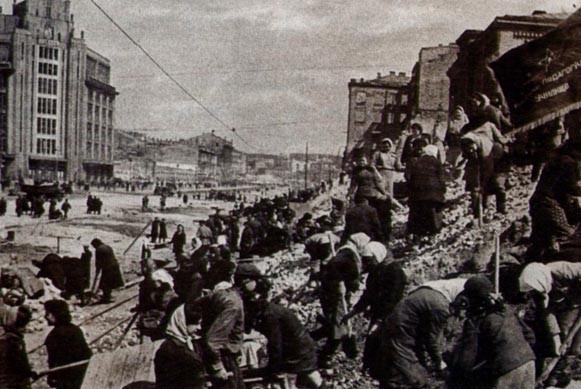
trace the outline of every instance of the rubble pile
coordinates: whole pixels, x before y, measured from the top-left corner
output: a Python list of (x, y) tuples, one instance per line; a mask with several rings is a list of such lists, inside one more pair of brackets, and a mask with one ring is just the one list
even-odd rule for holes
[[(483, 227), (479, 228), (478, 223), (471, 215), (469, 204), (470, 200), (460, 182), (449, 182), (447, 194), (448, 205), (445, 211), (444, 227), (434, 240), (417, 245), (413, 245), (406, 240), (404, 235), (407, 218), (407, 210), (394, 210), (393, 221), (395, 235), (392, 241), (392, 249), (397, 259), (404, 262), (404, 267), (409, 279), (410, 287), (457, 272), (464, 270), (466, 263), (472, 261), (476, 255), (483, 255), (476, 247), (483, 247), (485, 252), (490, 245), (491, 237), (501, 233), (517, 220), (528, 213), (528, 200), (532, 190), (529, 178), (529, 169), (516, 169), (511, 172), (508, 180), (510, 188), (507, 192), (508, 203), (507, 216), (495, 214), (493, 204), (485, 210)], [(310, 329), (314, 329), (320, 308), (313, 289), (309, 287), (303, 292), (297, 292), (309, 279), (311, 265), (302, 245), (295, 245), (292, 250), (277, 254), (264, 260), (269, 264), (267, 274), (273, 275), (273, 294), (281, 304), (286, 305), (293, 309)], [(335, 370), (328, 375), (328, 379), (336, 388), (360, 388), (378, 386), (371, 378), (361, 372), (361, 359), (348, 360), (343, 353), (339, 353), (334, 360)], [(461, 325), (452, 325), (445, 337), (449, 347), (461, 329)], [(365, 334), (366, 321), (358, 317), (354, 321), (354, 329), (356, 333)], [(441, 379), (435, 376), (431, 387), (441, 387)], [(359, 339), (362, 353), (364, 339), (362, 334)], [(491, 258), (486, 253), (483, 257)]]

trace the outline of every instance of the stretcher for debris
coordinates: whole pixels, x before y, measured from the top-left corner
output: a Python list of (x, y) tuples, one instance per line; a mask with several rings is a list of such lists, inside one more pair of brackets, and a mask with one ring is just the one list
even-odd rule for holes
[[(83, 383), (82, 389), (91, 389), (95, 388), (110, 389), (151, 388), (155, 387), (154, 355), (163, 341), (154, 342), (147, 342), (134, 346), (116, 350), (111, 352), (94, 355), (89, 362)], [(289, 389), (293, 388), (294, 377), (290, 375), (282, 375), (275, 377), (274, 382), (266, 378), (263, 369), (243, 369), (245, 385), (250, 389), (266, 389), (272, 384), (281, 389)]]

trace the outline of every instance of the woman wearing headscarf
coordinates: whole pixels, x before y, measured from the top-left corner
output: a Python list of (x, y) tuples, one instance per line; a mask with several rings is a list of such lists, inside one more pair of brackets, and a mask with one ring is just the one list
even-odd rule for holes
[(361, 254), (365, 247), (371, 240), (365, 233), (358, 233), (351, 236), (344, 246), (340, 247), (328, 263), (321, 266), (320, 300), (327, 327), (327, 341), (320, 355), (320, 362), (322, 367), (328, 366), (331, 358), (338, 348), (342, 340), (347, 339), (351, 334), (349, 321), (342, 322), (343, 317), (347, 314), (348, 310), (347, 306), (353, 293), (359, 290), (359, 279), (362, 273), (367, 271), (362, 261)]
[(564, 340), (571, 335), (573, 340), (566, 355), (576, 358), (581, 354), (581, 330), (574, 334), (570, 334), (576, 321), (581, 317), (581, 263), (574, 263), (562, 261), (545, 264), (537, 263), (530, 263), (523, 270), (519, 278), (520, 292), (529, 293), (535, 304), (535, 315), (536, 319), (534, 326), (540, 342), (535, 349), (538, 359), (561, 354), (561, 345)]
[(397, 156), (393, 150), (394, 146), (392, 140), (388, 138), (383, 138), (377, 151), (373, 155), (372, 162), (382, 176), (385, 190), (390, 196), (393, 196), (393, 188), (395, 167)]
[[(92, 355), (91, 351), (80, 328), (71, 322), (71, 317), (67, 303), (62, 300), (50, 300), (44, 303), (45, 311), (45, 317), (48, 323), (54, 327), (45, 340), (45, 345), (47, 349), (49, 368), (54, 368), (90, 359)], [(53, 373), (48, 376), (48, 382), (50, 386), (59, 389), (73, 389), (80, 388), (82, 385), (87, 365), (83, 365)]]
[(403, 296), (405, 288), (407, 284), (407, 278), (400, 263), (395, 261), (392, 254), (384, 245), (379, 242), (371, 242), (366, 245), (361, 254), (362, 262), (369, 272), (366, 282), (365, 288), (360, 298), (347, 315), (343, 316), (343, 321), (351, 318), (360, 313), (366, 312), (369, 318), (369, 328), (370, 330), (391, 313), (393, 309)]
[(416, 237), (433, 235), (439, 232), (442, 226), (442, 208), (445, 202), (445, 196), (446, 188), (444, 178), (444, 170), (438, 158), (438, 150), (436, 146), (432, 145), (426, 145), (421, 149), (419, 158), (411, 160), (406, 169), (406, 180), (408, 184), (409, 210), (407, 229), (407, 233)]
[(368, 328), (363, 357), (363, 368), (375, 374), (375, 370), (381, 367), (376, 363), (381, 352), (380, 343), (380, 333), (377, 329), (383, 319), (391, 313), (398, 302), (402, 299), (407, 282), (407, 278), (400, 263), (395, 261), (391, 252), (382, 244), (378, 242), (370, 242), (364, 249), (362, 253), (362, 261), (369, 270), (365, 288), (360, 298), (347, 315), (343, 316), (342, 323), (363, 311), (369, 319)]
[(535, 356), (529, 343), (534, 343), (534, 336), (531, 330), (518, 318), (510, 307), (505, 305), (500, 296), (493, 294), (494, 290), (492, 283), (484, 276), (480, 275), (470, 278), (466, 283), (462, 295), (465, 301), (466, 315), (463, 332), (454, 349), (448, 368), (450, 374), (447, 384), (447, 389), (461, 389), (466, 388), (481, 389), (533, 389), (535, 385)]
[(21, 389), (30, 389), (30, 379), (36, 376), (29, 363), (23, 334), (26, 326), (30, 321), (32, 316), (31, 311), (24, 305), (19, 307), (6, 307), (0, 310), (1, 317), (0, 342), (0, 388)]
[(199, 389), (206, 388), (206, 378), (202, 356), (203, 352), (200, 333), (201, 329), (200, 323), (201, 317), (195, 310), (186, 310), (183, 304), (174, 311), (166, 330), (166, 338), (156, 353), (154, 360), (156, 380), (156, 389)]
[(447, 280), (440, 280), (425, 283), (411, 292), (408, 296), (399, 302), (391, 314), (382, 322), (381, 335), (381, 368), (378, 369), (381, 389), (407, 387), (420, 388), (426, 385), (428, 375), (426, 367), (427, 363), (425, 356), (426, 350), (435, 366), (436, 370), (440, 371), (445, 368), (441, 355), (441, 338), (448, 319), (450, 315), (450, 306), (464, 289), (466, 279), (459, 278)]
[(385, 189), (382, 177), (375, 165), (370, 165), (362, 150), (358, 150), (355, 157), (356, 164), (352, 172), (351, 183), (348, 193), (348, 197), (352, 200), (358, 197), (366, 198), (370, 206), (374, 208), (377, 212), (382, 229), (383, 238), (387, 243), (391, 234), (391, 196)]
[(467, 160), (464, 178), (466, 191), (471, 193), (473, 213), (477, 219), (479, 216), (479, 202), (482, 201), (482, 206), (484, 207), (489, 196), (495, 195), (497, 212), (506, 213), (506, 195), (505, 190), (506, 172), (501, 167), (500, 161), (504, 154), (503, 145), (508, 144), (508, 139), (503, 136), (495, 125), (487, 121), (481, 126), (469, 132), (461, 138), (461, 143), (463, 158)]

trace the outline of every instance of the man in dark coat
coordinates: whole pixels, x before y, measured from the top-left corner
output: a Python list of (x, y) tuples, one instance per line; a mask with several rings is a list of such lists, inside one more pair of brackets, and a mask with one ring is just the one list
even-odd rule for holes
[(152, 221), (150, 234), (152, 243), (157, 243), (158, 238), (160, 234), (160, 221), (156, 216), (153, 221)]
[(159, 224), (159, 241), (165, 243), (168, 237), (167, 226), (166, 220), (163, 218), (162, 218)]
[(364, 233), (374, 241), (383, 241), (382, 229), (381, 226), (376, 209), (370, 206), (366, 197), (358, 194), (355, 198), (355, 206), (349, 209), (345, 217), (345, 229), (343, 233), (342, 240), (344, 242), (352, 235), (358, 233)]
[(72, 208), (68, 200), (66, 198), (61, 207), (61, 211), (62, 209), (64, 219), (67, 219), (68, 215), (68, 213), (71, 209)]
[[(54, 327), (45, 340), (48, 356), (48, 363), (50, 368), (54, 368), (89, 359), (92, 355), (91, 349), (88, 346), (83, 333), (79, 327), (71, 323), (71, 317), (67, 303), (61, 300), (50, 300), (45, 303), (45, 317), (48, 323)], [(87, 365), (82, 365), (77, 367), (64, 370), (60, 372), (50, 374), (48, 378), (48, 382), (50, 386), (58, 389), (79, 389), (82, 385)]]
[(314, 385), (308, 387), (320, 387), (322, 380), (317, 368), (317, 362), (316, 345), (294, 312), (288, 309), (269, 302), (264, 299), (260, 299), (257, 304), (257, 311), (253, 328), (265, 336), (268, 341), (267, 346), (268, 358), (267, 375), (272, 376), (283, 373), (297, 374), (302, 381), (308, 381)]
[(119, 265), (112, 248), (104, 243), (99, 239), (96, 238), (91, 241), (91, 245), (95, 248), (96, 270), (95, 281), (100, 273), (101, 277), (99, 287), (102, 291), (103, 295), (100, 303), (109, 303), (113, 301), (112, 296), (112, 290), (118, 288), (122, 287), (124, 283)]

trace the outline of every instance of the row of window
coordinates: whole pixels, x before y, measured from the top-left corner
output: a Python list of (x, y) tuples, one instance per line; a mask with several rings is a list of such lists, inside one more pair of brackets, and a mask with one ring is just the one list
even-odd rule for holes
[(57, 76), (58, 74), (58, 65), (44, 62), (39, 62), (38, 65), (38, 73), (40, 74)]
[[(101, 131), (101, 139), (104, 139), (106, 134), (107, 135), (107, 139), (112, 140), (113, 134), (113, 132), (112, 127), (108, 127), (107, 132), (104, 126)], [(87, 126), (87, 139), (89, 140), (93, 139), (93, 128), (92, 123), (88, 123)], [(95, 134), (95, 138), (99, 138), (99, 130), (95, 128), (94, 136)]]
[(38, 137), (36, 147), (37, 145), (36, 154), (52, 155), (56, 155), (56, 140), (52, 139), (45, 139), (39, 138)]
[(54, 95), (58, 95), (57, 94), (58, 81), (55, 79), (50, 79), (41, 77), (38, 80), (38, 93)]
[(39, 58), (44, 59), (54, 60), (58, 61), (59, 57), (59, 49), (57, 48), (53, 48), (41, 46), (39, 48)]
[(86, 157), (92, 158), (96, 157), (99, 152), (99, 148), (101, 152), (100, 158), (111, 158), (112, 154), (112, 150), (111, 146), (107, 146), (104, 144), (100, 144), (100, 148), (99, 143), (95, 143), (88, 141), (86, 144)]
[(99, 109), (97, 105), (96, 110), (93, 105), (94, 104), (89, 103), (87, 107), (87, 120), (90, 121), (101, 118), (100, 122), (101, 122), (102, 125), (108, 118), (109, 123), (112, 123), (113, 119), (113, 110), (109, 110), (106, 108)]
[(37, 100), (38, 105), (37, 108), (37, 113), (42, 114), (49, 114), (56, 115), (57, 113), (57, 99), (40, 97)]
[(37, 120), (37, 133), (40, 134), (44, 134), (55, 135), (56, 133), (56, 119), (38, 117)]

